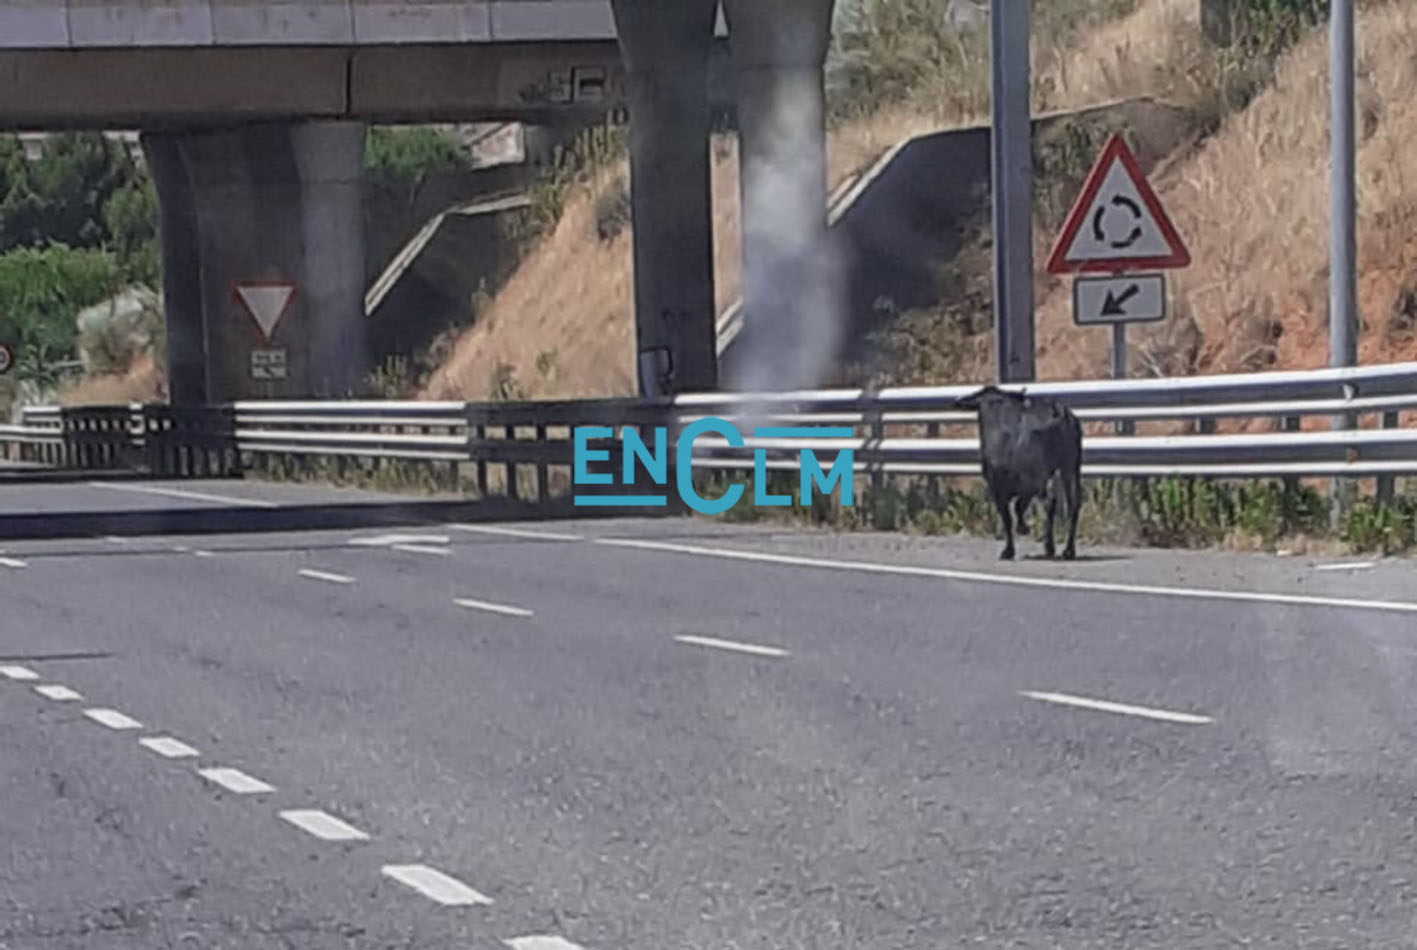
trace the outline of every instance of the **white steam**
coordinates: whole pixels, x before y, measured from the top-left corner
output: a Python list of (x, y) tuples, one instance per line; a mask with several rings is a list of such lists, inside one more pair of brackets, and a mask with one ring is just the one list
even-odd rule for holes
[(819, 387), (826, 379), (838, 352), (845, 318), (843, 256), (826, 228), (824, 148), (821, 87), (782, 77), (768, 117), (759, 122), (760, 140), (744, 142), (743, 235), (745, 254), (743, 279), (744, 333), (738, 388), (756, 392)]

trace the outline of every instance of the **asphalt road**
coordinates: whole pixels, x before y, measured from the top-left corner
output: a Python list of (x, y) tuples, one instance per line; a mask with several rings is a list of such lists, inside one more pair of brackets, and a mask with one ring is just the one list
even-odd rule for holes
[(333, 501), (387, 501), (305, 487), (219, 482), (0, 485), (0, 516), (92, 513), (93, 534), (0, 544), (0, 950), (503, 948), (518, 950), (797, 950), (801, 948), (1408, 948), (1417, 946), (1417, 592), (1410, 563), (1118, 550), (1088, 551), (1078, 563), (996, 563), (993, 542), (765, 529), (698, 519), (408, 526), (392, 529), (104, 536), (102, 511), (254, 512)]

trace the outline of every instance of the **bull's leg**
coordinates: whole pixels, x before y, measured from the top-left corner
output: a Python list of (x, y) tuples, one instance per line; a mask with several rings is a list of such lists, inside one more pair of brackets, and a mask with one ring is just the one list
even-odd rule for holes
[(1001, 518), (1005, 539), (1005, 546), (1000, 556), (1000, 560), (1010, 560), (1014, 558), (1015, 554), (1014, 535), (1008, 496), (1002, 492), (994, 492), (994, 501)]
[(1031, 496), (1025, 495), (1017, 498), (1014, 503), (1015, 525), (1017, 534), (1021, 536), (1027, 536), (1029, 532), (1027, 517), (1028, 508), (1032, 500)]
[(1045, 556), (1049, 559), (1055, 558), (1056, 554), (1054, 534), (1054, 523), (1057, 509), (1059, 490), (1058, 480), (1051, 481), (1045, 491), (1045, 513), (1044, 540)]
[(1063, 482), (1069, 518), (1068, 538), (1063, 554), (1064, 559), (1073, 560), (1076, 556), (1076, 538), (1081, 499), (1080, 471), (1073, 470), (1065, 472)]

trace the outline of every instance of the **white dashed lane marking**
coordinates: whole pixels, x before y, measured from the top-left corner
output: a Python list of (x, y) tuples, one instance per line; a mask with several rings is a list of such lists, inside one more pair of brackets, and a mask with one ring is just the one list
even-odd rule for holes
[(1188, 713), (1138, 706), (1051, 692), (1022, 691), (1021, 695), (1039, 701), (1088, 709), (1176, 723), (1193, 725), (1213, 723), (1210, 717)]
[(0, 666), (0, 674), (9, 679), (15, 681), (34, 681), (40, 678), (38, 674), (26, 667), (17, 665)]
[(92, 708), (84, 710), (83, 715), (92, 720), (108, 728), (116, 730), (128, 730), (141, 728), (141, 723), (116, 710), (108, 708)]
[(196, 749), (177, 739), (167, 736), (146, 737), (139, 740), (140, 744), (151, 751), (169, 759), (197, 757), (199, 753)]
[(417, 891), (438, 903), (447, 906), (491, 905), (492, 900), (462, 882), (431, 867), (416, 864), (412, 865), (388, 865), (383, 867), (381, 873)]
[(400, 545), (448, 545), (451, 539), (447, 536), (443, 535), (409, 534), (387, 534), (383, 535), (354, 538), (349, 541), (350, 546), (389, 547)]
[(518, 617), (530, 617), (534, 615), (532, 610), (515, 606), (503, 605), (465, 598), (455, 598), (454, 603), (458, 606), (466, 609), (483, 611)]
[(677, 642), (685, 644), (761, 656), (778, 658), (790, 655), (789, 651), (779, 648), (731, 641), (714, 638), (690, 635), (675, 636)]
[(274, 792), (274, 787), (235, 768), (218, 767), (198, 770), (198, 775), (236, 794), (260, 794)]
[(448, 524), (448, 528), (465, 532), (499, 536), (540, 540), (573, 542), (583, 540), (582, 536), (574, 534), (485, 525), (457, 524)]
[(354, 584), (354, 579), (349, 576), (333, 573), (310, 569), (302, 569), (298, 571), (299, 576), (309, 579), (338, 584)]
[(12, 569), (22, 569), (28, 566), (26, 561), (20, 559), (9, 557), (0, 557), (0, 567)]
[(80, 693), (64, 685), (55, 684), (35, 686), (34, 690), (40, 695), (55, 701), (75, 701), (83, 698)]
[(442, 547), (436, 547), (412, 544), (396, 544), (391, 546), (392, 550), (408, 553), (439, 556), (449, 556), (453, 553), (451, 549)]
[(1377, 566), (1377, 562), (1369, 561), (1362, 562), (1339, 562), (1316, 565), (1314, 569), (1320, 571), (1341, 571), (1350, 570), (1354, 571), (1371, 569)]
[(320, 839), (330, 841), (341, 841), (368, 840), (369, 836), (365, 833), (343, 821), (320, 810), (289, 810), (280, 812), (279, 817), (306, 832)]
[(504, 943), (513, 950), (584, 950), (578, 945), (570, 942), (558, 936), (540, 935), (533, 935), (505, 940)]

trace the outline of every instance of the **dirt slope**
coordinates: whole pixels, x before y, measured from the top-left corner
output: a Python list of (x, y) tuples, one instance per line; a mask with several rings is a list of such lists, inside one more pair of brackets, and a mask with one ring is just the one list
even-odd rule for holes
[[(629, 228), (608, 243), (597, 241), (593, 208), (597, 194), (626, 172), (623, 164), (571, 199), (558, 228), (532, 253), (485, 313), (486, 318), (459, 339), (443, 368), (434, 374), (421, 397), (483, 400), (511, 375), (518, 393), (530, 398), (557, 398), (631, 394), (633, 387), (633, 292)], [(1203, 87), (1200, 45), (1193, 0), (1146, 0), (1132, 15), (1089, 34), (1080, 50), (1067, 51), (1036, 49), (1034, 54), (1046, 63), (1037, 108), (1070, 108), (1149, 92), (1192, 101)], [(930, 115), (892, 109), (833, 130), (828, 140), (829, 182), (833, 188), (901, 141), (924, 132), (982, 121), (978, 102), (937, 102)], [(726, 137), (716, 141), (713, 183), (717, 295), (720, 311), (737, 296), (739, 276), (737, 165), (733, 139)]]
[[(1309, 368), (1327, 365), (1328, 157), (1327, 35), (1318, 30), (1284, 59), (1273, 86), (1241, 113), (1233, 116), (1192, 156), (1153, 176), (1157, 189), (1192, 249), (1193, 267), (1175, 277), (1175, 313), (1169, 324), (1137, 336), (1132, 360), (1138, 371), (1211, 373), (1276, 368)], [(1397, 0), (1365, 9), (1358, 18), (1359, 179), (1360, 361), (1380, 362), (1417, 359), (1417, 154), (1411, 146), (1417, 131), (1417, 3)], [(1100, 329), (1083, 335), (1071, 326), (1066, 285), (1057, 281), (1039, 310), (1039, 374), (1049, 378), (1104, 375), (1108, 334)]]

